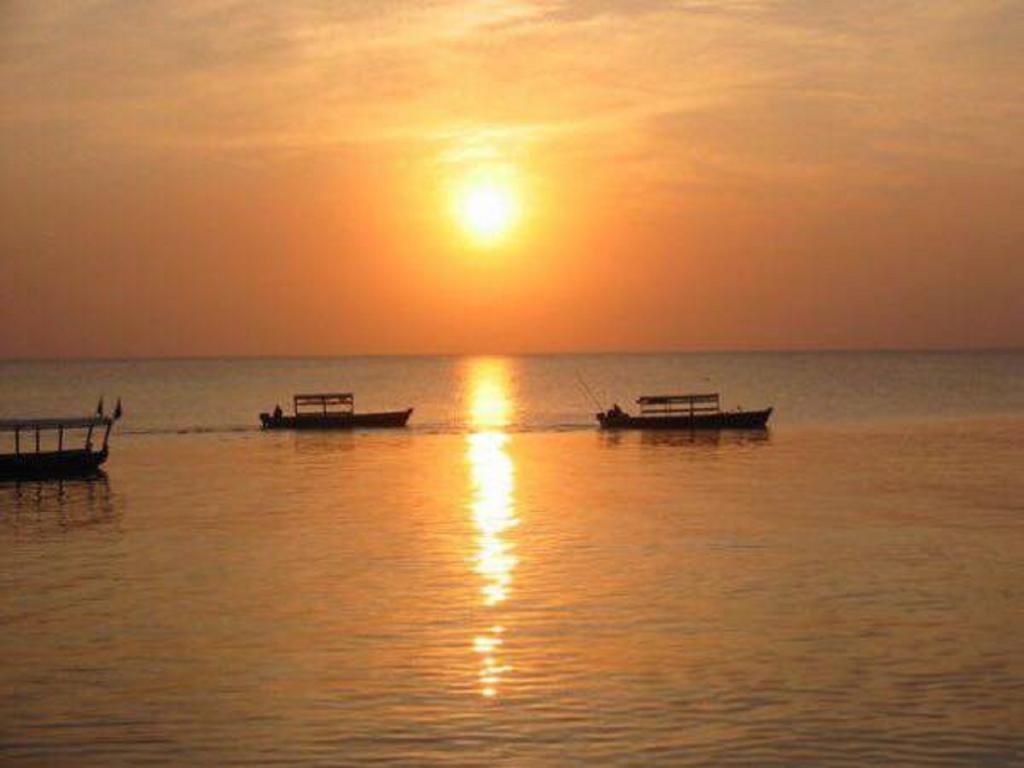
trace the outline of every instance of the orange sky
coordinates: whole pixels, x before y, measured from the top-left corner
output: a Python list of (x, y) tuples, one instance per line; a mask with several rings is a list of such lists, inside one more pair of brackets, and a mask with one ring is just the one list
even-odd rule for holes
[[(790, 348), (1024, 346), (1024, 79), (1020, 75), (1024, 17), (1016, 0), (674, 0), (483, 0), (290, 2), (85, 0), (63, 3), (7, 1), (0, 12), (0, 357)], [(497, 243), (476, 243), (453, 216), (452, 190), (481, 169), (513, 179), (520, 216)]]

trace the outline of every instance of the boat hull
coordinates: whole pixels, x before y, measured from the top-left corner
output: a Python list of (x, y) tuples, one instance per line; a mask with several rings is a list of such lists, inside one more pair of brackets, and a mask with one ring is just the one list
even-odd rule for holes
[(414, 409), (410, 408), (402, 411), (367, 413), (339, 414), (312, 414), (297, 416), (285, 416), (275, 417), (266, 413), (260, 414), (262, 428), (270, 430), (347, 430), (359, 428), (379, 429), (405, 427)]
[(106, 450), (96, 451), (82, 449), (45, 452), (0, 455), (0, 480), (14, 480), (29, 479), (33, 480), (84, 477), (97, 475), (108, 454)]
[(682, 414), (634, 416), (629, 414), (605, 412), (596, 415), (602, 429), (678, 430), (707, 429), (711, 430), (734, 429), (765, 429), (773, 408), (756, 411), (734, 411), (692, 415)]

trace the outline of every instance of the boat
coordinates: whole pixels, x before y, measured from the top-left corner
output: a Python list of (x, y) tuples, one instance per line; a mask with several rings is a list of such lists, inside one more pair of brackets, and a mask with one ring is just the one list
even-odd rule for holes
[(354, 408), (354, 395), (350, 393), (315, 393), (293, 395), (293, 416), (284, 415), (279, 405), (270, 413), (260, 413), (262, 429), (317, 430), (338, 430), (358, 428), (398, 428), (406, 426), (414, 408), (396, 411), (357, 413)]
[[(13, 434), (13, 453), (0, 453), (0, 480), (36, 480), (94, 476), (100, 474), (100, 468), (108, 458), (110, 432), (121, 411), (119, 406), (113, 417), (101, 416), (83, 417), (11, 419), (0, 420), (0, 433)], [(102, 432), (102, 443), (98, 450), (94, 445), (94, 438)], [(71, 440), (75, 435), (84, 436), (84, 440)]]
[(637, 416), (626, 412), (617, 405), (595, 415), (602, 429), (765, 429), (773, 408), (749, 411), (740, 409), (729, 411), (721, 410), (719, 393), (703, 393), (697, 394), (643, 396), (635, 400), (641, 410)]

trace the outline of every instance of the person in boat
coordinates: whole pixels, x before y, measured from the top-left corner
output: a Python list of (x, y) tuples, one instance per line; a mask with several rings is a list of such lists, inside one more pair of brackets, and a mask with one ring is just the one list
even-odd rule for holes
[(275, 421), (280, 420), (283, 416), (283, 411), (280, 404), (276, 404), (273, 413), (273, 418)]
[(609, 411), (609, 415), (613, 417), (620, 417), (624, 415), (624, 412), (619, 405), (620, 404), (615, 403)]

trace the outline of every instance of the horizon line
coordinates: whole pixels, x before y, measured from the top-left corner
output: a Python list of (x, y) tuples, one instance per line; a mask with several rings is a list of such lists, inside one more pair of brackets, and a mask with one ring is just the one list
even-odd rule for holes
[(812, 347), (677, 349), (603, 350), (504, 352), (492, 351), (470, 352), (397, 352), (377, 353), (357, 352), (290, 354), (240, 354), (236, 353), (179, 355), (68, 356), (32, 356), (0, 357), (0, 364), (13, 363), (48, 363), (131, 362), (246, 360), (326, 360), (344, 358), (451, 358), (629, 356), (745, 354), (862, 354), (866, 353), (889, 354), (943, 354), (1024, 352), (1024, 345), (1006, 346), (946, 347)]

